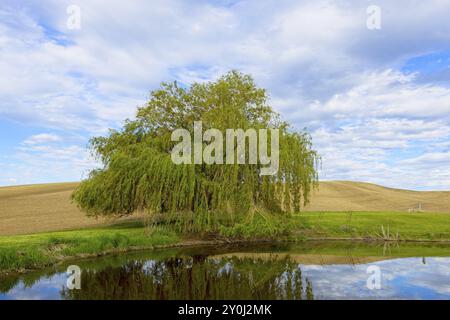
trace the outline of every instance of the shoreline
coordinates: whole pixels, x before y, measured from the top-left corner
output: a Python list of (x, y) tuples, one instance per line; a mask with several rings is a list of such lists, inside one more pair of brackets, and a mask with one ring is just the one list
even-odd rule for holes
[(19, 273), (46, 268), (64, 261), (103, 256), (108, 254), (157, 249), (211, 245), (238, 245), (242, 243), (278, 243), (287, 242), (296, 243), (319, 241), (323, 242), (384, 243), (430, 243), (450, 245), (450, 219), (448, 214), (373, 212), (355, 212), (349, 213), (333, 212), (319, 213), (294, 214), (280, 226), (276, 220), (271, 224), (259, 221), (252, 224), (238, 224), (234, 227), (207, 234), (179, 234), (169, 227), (161, 226), (150, 228), (140, 220), (130, 221), (97, 228), (87, 228), (75, 230), (0, 237), (0, 275), (14, 272)]
[(0, 277), (26, 274), (32, 272), (41, 270), (70, 261), (82, 259), (89, 259), (119, 254), (123, 254), (142, 251), (161, 250), (175, 248), (192, 248), (205, 246), (251, 244), (276, 243), (295, 243), (318, 242), (337, 242), (374, 243), (423, 243), (450, 244), (450, 239), (411, 239), (389, 240), (385, 240), (373, 238), (350, 238), (328, 237), (313, 237), (302, 239), (247, 239), (221, 240), (217, 239), (213, 240), (191, 239), (171, 244), (153, 245), (138, 247), (131, 246), (126, 248), (105, 250), (93, 253), (83, 253), (70, 256), (61, 256), (57, 257), (55, 262), (35, 268), (22, 268), (16, 269), (0, 270)]

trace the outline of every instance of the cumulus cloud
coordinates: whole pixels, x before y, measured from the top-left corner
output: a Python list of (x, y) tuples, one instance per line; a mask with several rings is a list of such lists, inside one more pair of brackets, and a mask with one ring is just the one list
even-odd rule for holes
[[(295, 111), (289, 116), (298, 122), (311, 124), (313, 138), (323, 157), (322, 178), (331, 179), (360, 180), (369, 181), (387, 185), (418, 189), (448, 189), (448, 177), (450, 177), (450, 165), (448, 153), (450, 134), (450, 89), (430, 84), (426, 85), (414, 83), (414, 75), (405, 76), (399, 72), (388, 70), (381, 72), (368, 74), (364, 81), (344, 92), (338, 93), (322, 103), (316, 101), (307, 107), (308, 112)], [(395, 183), (391, 183), (394, 177)]]

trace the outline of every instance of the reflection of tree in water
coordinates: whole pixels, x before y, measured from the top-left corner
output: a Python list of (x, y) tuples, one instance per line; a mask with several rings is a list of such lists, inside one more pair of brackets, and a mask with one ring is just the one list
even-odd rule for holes
[(14, 275), (14, 274), (10, 276), (6, 275), (0, 275), (0, 293), (7, 293), (14, 288), (22, 284), (24, 288), (31, 288), (34, 284), (40, 280), (45, 279), (50, 279), (52, 275), (52, 272), (48, 272), (42, 271), (44, 272), (39, 272), (27, 274), (20, 276)]
[(18, 284), (20, 280), (19, 278), (7, 277), (0, 277), (0, 293), (6, 293), (17, 285), (19, 285)]
[(134, 261), (118, 268), (107, 268), (101, 271), (86, 270), (82, 272), (82, 290), (61, 290), (62, 297), (68, 299), (314, 299), (312, 285), (308, 278), (302, 279), (302, 274), (298, 265), (287, 259), (283, 260), (269, 260), (245, 258), (231, 258), (211, 259), (200, 255), (188, 258), (172, 258), (165, 261), (153, 261), (145, 263)]

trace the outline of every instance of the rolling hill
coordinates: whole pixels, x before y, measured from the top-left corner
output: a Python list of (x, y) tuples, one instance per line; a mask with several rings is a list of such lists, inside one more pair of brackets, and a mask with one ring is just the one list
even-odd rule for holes
[[(0, 188), (0, 235), (26, 234), (40, 232), (74, 229), (111, 223), (111, 219), (94, 219), (86, 217), (70, 200), (70, 195), (78, 183), (59, 183), (57, 184), (50, 184), (6, 187)], [(341, 181), (331, 181), (329, 182), (321, 182), (319, 188), (313, 194), (311, 202), (304, 210), (309, 211), (408, 211), (408, 208), (414, 207), (421, 203), (424, 212), (443, 212), (450, 213), (450, 192), (421, 192), (387, 188), (368, 183)]]
[(390, 211), (407, 212), (409, 208), (416, 208), (420, 204), (424, 212), (436, 212), (450, 213), (450, 191), (415, 191), (389, 188), (374, 184), (361, 182), (341, 181), (320, 182), (319, 189), (313, 192), (310, 204), (304, 209), (307, 211)]
[(6, 235), (27, 234), (40, 232), (66, 230), (89, 227), (111, 223), (111, 219), (99, 218), (98, 219), (86, 217), (71, 201), (70, 196), (74, 189), (79, 184), (75, 182), (73, 183), (63, 183), (4, 187), (0, 188), (0, 235)]

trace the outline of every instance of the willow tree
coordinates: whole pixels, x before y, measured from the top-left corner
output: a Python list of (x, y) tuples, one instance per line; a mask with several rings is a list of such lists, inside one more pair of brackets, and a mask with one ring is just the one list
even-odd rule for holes
[[(93, 216), (106, 215), (129, 215), (137, 211), (144, 211), (154, 216), (169, 217), (178, 223), (187, 221), (198, 230), (206, 230), (222, 223), (232, 224), (239, 219), (253, 217), (257, 214), (288, 214), (299, 209), (309, 201), (309, 195), (317, 180), (317, 154), (312, 148), (310, 136), (304, 131), (296, 133), (267, 103), (267, 95), (265, 90), (257, 87), (251, 77), (232, 70), (214, 82), (196, 83), (186, 88), (175, 83), (162, 83), (160, 88), (152, 92), (146, 105), (138, 109), (135, 119), (126, 121), (121, 130), (111, 130), (107, 136), (92, 138), (90, 142), (91, 152), (104, 164), (101, 169), (93, 170), (74, 192), (73, 198), (81, 209)], [(201, 121), (203, 131), (212, 128), (224, 132), (228, 129), (276, 129), (279, 133), (279, 170), (273, 175), (262, 175), (263, 164), (259, 162), (251, 164), (208, 164), (204, 163), (188, 164), (174, 164), (171, 154), (178, 141), (172, 141), (172, 133), (177, 129), (184, 129), (193, 134), (195, 121)], [(248, 158), (250, 148), (246, 148), (245, 154)], [(227, 156), (226, 149), (222, 157)]]

